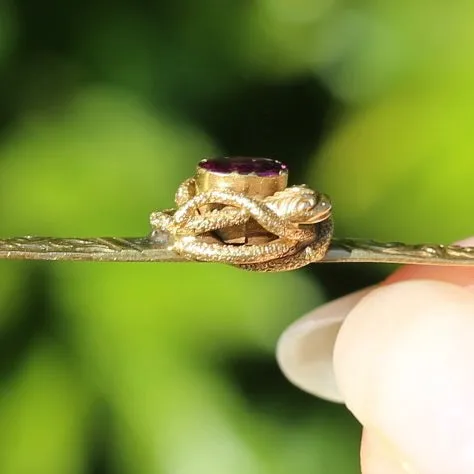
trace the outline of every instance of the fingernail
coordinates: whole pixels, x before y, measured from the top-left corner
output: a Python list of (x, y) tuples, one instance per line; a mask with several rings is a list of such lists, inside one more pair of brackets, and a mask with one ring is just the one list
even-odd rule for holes
[(343, 403), (343, 399), (336, 385), (333, 367), (333, 350), (340, 327), (346, 316), (350, 311), (364, 296), (370, 292), (371, 288), (367, 288), (323, 305), (297, 321), (286, 330), (280, 338), (277, 347), (277, 359), (282, 371), (291, 382), (303, 390), (319, 397), (335, 402)]

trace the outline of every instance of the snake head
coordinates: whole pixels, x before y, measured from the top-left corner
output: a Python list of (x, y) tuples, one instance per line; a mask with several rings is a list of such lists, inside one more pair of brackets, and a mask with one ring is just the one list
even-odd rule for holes
[(280, 216), (286, 218), (292, 222), (300, 224), (314, 224), (326, 220), (331, 214), (332, 207), (331, 202), (328, 196), (322, 193), (316, 192), (305, 186), (302, 185), (290, 187), (265, 199), (266, 204), (275, 212)]

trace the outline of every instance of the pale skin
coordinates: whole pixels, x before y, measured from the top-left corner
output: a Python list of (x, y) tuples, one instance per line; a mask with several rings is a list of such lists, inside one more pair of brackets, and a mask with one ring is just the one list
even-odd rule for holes
[[(295, 323), (283, 335), (278, 346), (278, 359), (285, 374), (300, 387), (316, 395), (344, 403), (363, 426), (361, 449), (361, 469), (363, 474), (472, 474), (474, 470), (474, 269), (466, 267), (404, 266), (379, 285), (319, 308)], [(317, 348), (324, 346), (324, 337), (332, 339), (324, 351)], [(460, 243), (466, 246), (474, 244), (474, 238)], [(321, 362), (328, 364), (325, 371), (320, 369)]]

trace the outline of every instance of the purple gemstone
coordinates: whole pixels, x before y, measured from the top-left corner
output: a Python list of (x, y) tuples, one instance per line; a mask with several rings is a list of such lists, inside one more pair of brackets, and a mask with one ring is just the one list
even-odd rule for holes
[(279, 161), (273, 159), (267, 158), (235, 157), (221, 157), (217, 158), (207, 159), (201, 161), (198, 166), (202, 169), (216, 173), (227, 174), (236, 173), (240, 175), (247, 175), (254, 174), (261, 177), (268, 177), (277, 176), (288, 172), (287, 166)]

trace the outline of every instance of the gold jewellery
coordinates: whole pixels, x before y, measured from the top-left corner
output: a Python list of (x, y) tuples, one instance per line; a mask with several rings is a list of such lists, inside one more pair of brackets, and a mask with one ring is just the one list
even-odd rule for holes
[(380, 243), (368, 240), (334, 239), (330, 198), (303, 185), (288, 187), (288, 168), (282, 163), (273, 159), (233, 157), (206, 159), (199, 163), (194, 177), (188, 179), (179, 186), (175, 197), (176, 209), (153, 212), (150, 217), (151, 231), (148, 236), (137, 238), (99, 237), (91, 238), (48, 238), (27, 236), (0, 240), (0, 259), (65, 260), (135, 262), (168, 262), (191, 261), (226, 263), (246, 270), (269, 272), (293, 270), (315, 262), (366, 262), (447, 265), (474, 265), (474, 247), (434, 245), (409, 245), (398, 243)]

